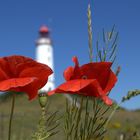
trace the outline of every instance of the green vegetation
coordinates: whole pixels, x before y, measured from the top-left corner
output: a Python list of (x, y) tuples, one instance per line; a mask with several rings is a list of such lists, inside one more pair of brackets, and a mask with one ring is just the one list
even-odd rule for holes
[[(41, 112), (41, 108), (40, 108), (38, 100), (31, 101), (28, 101), (27, 97), (23, 95), (20, 96), (20, 95), (16, 97), (16, 101), (14, 115), (12, 130), (12, 140), (30, 140), (33, 133), (36, 131)], [(120, 137), (123, 136), (127, 138), (124, 140), (132, 140), (134, 139), (130, 136), (137, 135), (139, 134), (136, 132), (140, 132), (140, 111), (128, 111), (123, 109), (119, 109), (116, 113), (112, 119), (108, 126), (108, 130), (110, 130), (106, 133), (106, 137), (105, 140), (120, 140)], [(7, 140), (7, 135), (9, 119), (9, 115), (11, 103), (11, 101), (10, 97), (9, 97), (0, 101), (0, 140)], [(47, 110), (46, 109), (46, 114), (49, 116), (51, 114), (57, 111), (58, 111), (58, 115), (62, 116), (63, 113), (65, 109), (65, 97), (62, 95), (53, 95), (55, 96), (48, 97), (49, 106)], [(64, 125), (61, 120), (61, 122), (59, 128), (56, 128), (60, 130), (61, 131), (54, 136), (50, 137), (50, 140), (55, 140), (56, 138), (61, 140), (65, 140), (63, 132)]]

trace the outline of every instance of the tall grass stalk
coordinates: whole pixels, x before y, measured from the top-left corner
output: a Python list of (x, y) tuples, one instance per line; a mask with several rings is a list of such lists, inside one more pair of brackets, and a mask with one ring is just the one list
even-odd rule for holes
[(12, 139), (11, 138), (11, 133), (12, 123), (14, 110), (15, 102), (15, 94), (13, 92), (12, 99), (12, 103), (10, 116), (9, 125), (8, 138), (8, 140)]

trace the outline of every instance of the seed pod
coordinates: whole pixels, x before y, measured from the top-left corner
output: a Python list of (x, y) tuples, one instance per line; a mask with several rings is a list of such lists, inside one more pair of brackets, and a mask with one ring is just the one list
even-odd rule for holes
[(47, 94), (45, 93), (40, 93), (39, 96), (39, 102), (41, 107), (45, 107), (47, 103)]

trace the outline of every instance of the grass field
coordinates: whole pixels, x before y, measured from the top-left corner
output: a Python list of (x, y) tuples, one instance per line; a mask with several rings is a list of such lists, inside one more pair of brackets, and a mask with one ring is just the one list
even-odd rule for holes
[[(12, 140), (30, 140), (31, 138), (32, 133), (36, 130), (38, 121), (39, 121), (40, 113), (41, 113), (40, 108), (38, 101), (39, 100), (30, 101), (29, 102), (26, 96), (22, 95), (23, 96), (18, 96), (16, 97), (16, 101), (14, 115), (12, 130)], [(113, 118), (112, 118), (111, 122), (108, 127), (108, 131), (109, 130), (106, 134), (106, 136), (105, 140), (120, 140), (119, 138), (121, 134), (127, 135), (127, 140), (132, 140), (131, 135), (133, 135), (135, 131), (140, 132), (140, 111), (128, 111), (124, 110), (120, 109), (122, 110), (117, 111)], [(11, 98), (4, 99), (6, 100), (0, 102), (0, 140), (7, 140), (8, 126), (9, 119), (9, 115), (11, 104)], [(54, 95), (56, 96), (49, 97), (48, 101), (49, 103), (49, 108), (47, 111), (48, 116), (51, 112), (59, 111), (60, 115), (64, 112), (65, 106), (65, 97), (61, 95)], [(60, 129), (60, 133), (51, 138), (51, 140), (55, 140), (57, 137), (57, 140), (64, 140), (63, 128), (63, 124), (60, 124), (59, 129)]]

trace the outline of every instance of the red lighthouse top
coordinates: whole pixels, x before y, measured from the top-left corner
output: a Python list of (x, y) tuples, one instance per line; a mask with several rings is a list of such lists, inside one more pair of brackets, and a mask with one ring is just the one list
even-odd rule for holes
[(48, 27), (43, 25), (42, 27), (41, 25), (39, 32), (42, 34), (48, 34), (49, 32), (49, 31)]

